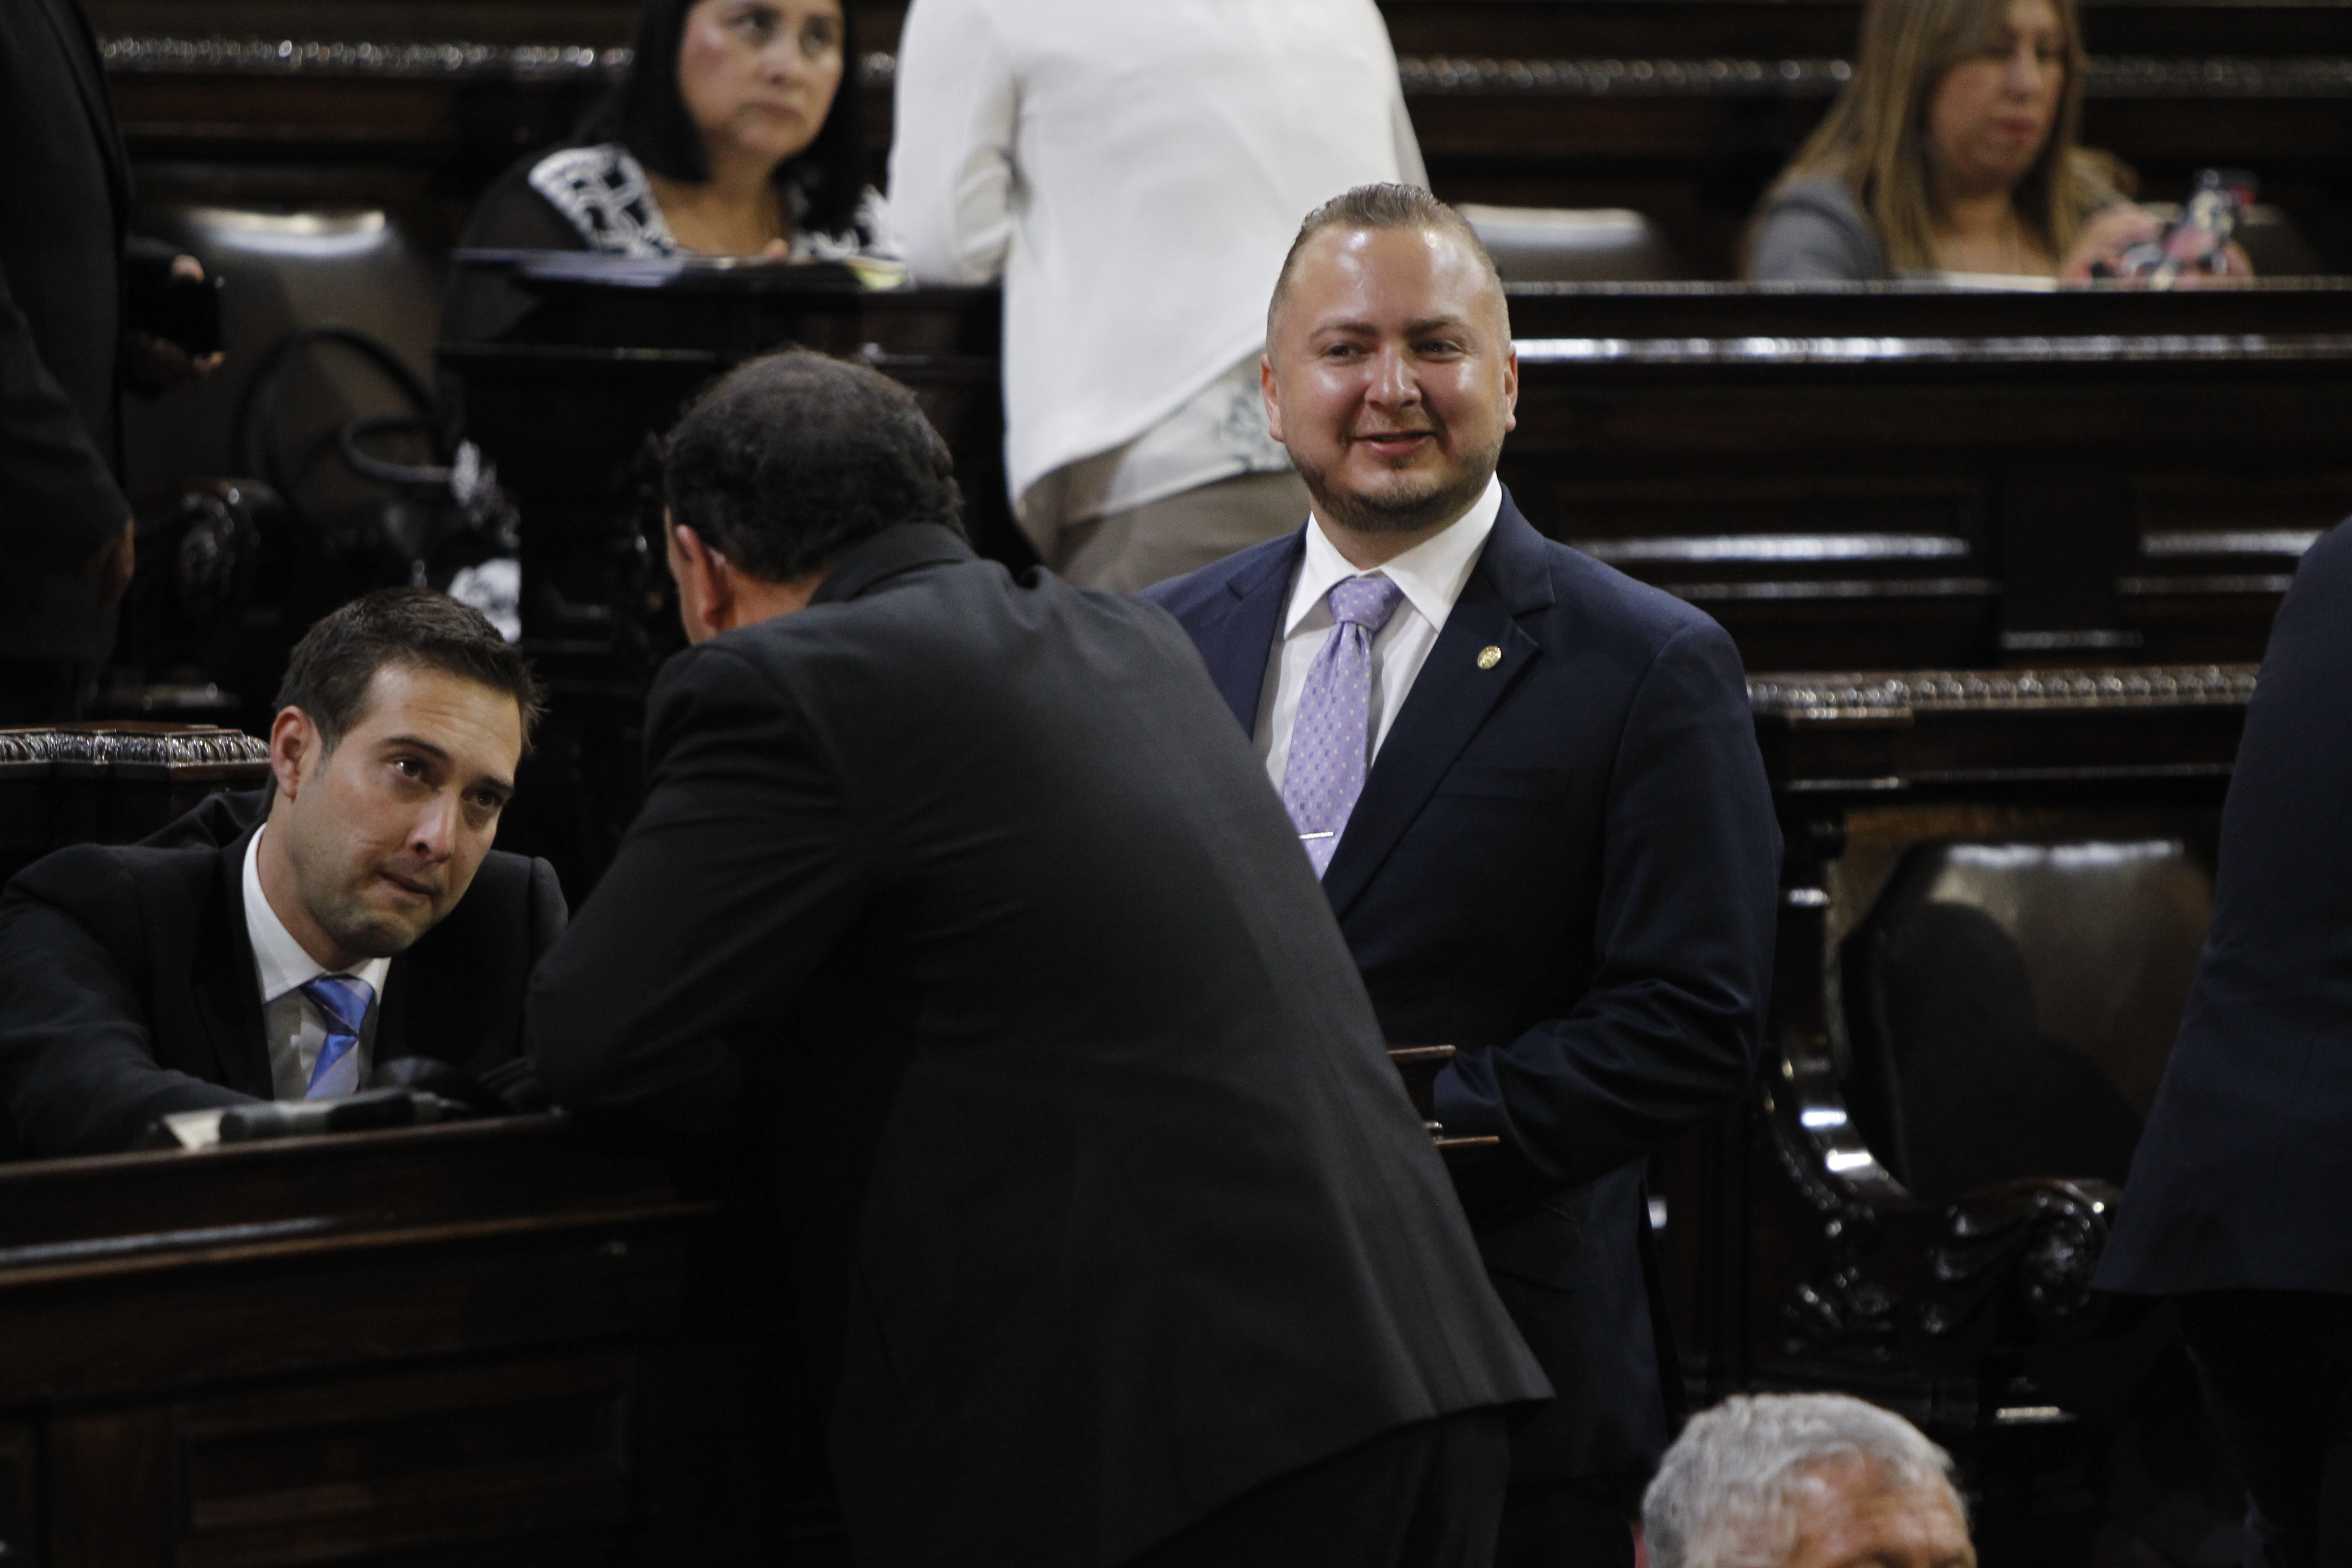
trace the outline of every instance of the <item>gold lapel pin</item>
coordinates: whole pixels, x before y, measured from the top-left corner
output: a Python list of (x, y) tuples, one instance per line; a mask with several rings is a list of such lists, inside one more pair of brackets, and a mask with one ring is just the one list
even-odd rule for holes
[(1502, 651), (1498, 646), (1489, 645), (1482, 649), (1477, 656), (1476, 660), (1477, 668), (1482, 670), (1493, 669), (1502, 659)]

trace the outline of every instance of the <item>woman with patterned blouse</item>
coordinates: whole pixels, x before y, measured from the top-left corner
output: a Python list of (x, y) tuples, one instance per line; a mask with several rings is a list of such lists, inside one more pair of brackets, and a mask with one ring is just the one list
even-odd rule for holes
[[(839, 0), (648, 0), (640, 20), (630, 71), (567, 145), (525, 159), (495, 183), (478, 204), (461, 243), (468, 248), (591, 250), (639, 258), (689, 255), (763, 255), (824, 261), (892, 253), (880, 196), (866, 185), (859, 92), (846, 77), (856, 59), (854, 16)], [(521, 294), (475, 275), (453, 292), (445, 312), (444, 339), (479, 339), (500, 331), (526, 303)]]

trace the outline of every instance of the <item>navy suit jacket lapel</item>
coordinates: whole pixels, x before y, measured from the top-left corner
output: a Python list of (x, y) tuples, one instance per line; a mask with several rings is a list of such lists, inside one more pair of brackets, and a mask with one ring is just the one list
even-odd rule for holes
[(198, 1023), (210, 1046), (217, 1068), (215, 1082), (264, 1100), (275, 1093), (256, 963), (247, 925), (243, 898), (243, 863), (250, 830), (220, 850), (215, 896), (208, 903), (193, 944), (192, 990)]
[(1304, 550), (1303, 527), (1282, 549), (1268, 551), (1263, 558), (1237, 571), (1225, 585), (1227, 597), (1204, 612), (1195, 638), (1213, 680), (1246, 734), (1254, 734), (1267, 665), (1274, 655), (1286, 594)]
[[(1518, 620), (1549, 610), (1556, 602), (1543, 541), (1505, 492), (1502, 508), (1479, 559), (1381, 746), (1323, 881), (1332, 908), (1342, 919), (1501, 698), (1542, 649)], [(1501, 650), (1493, 668), (1480, 668), (1479, 655), (1489, 646)]]

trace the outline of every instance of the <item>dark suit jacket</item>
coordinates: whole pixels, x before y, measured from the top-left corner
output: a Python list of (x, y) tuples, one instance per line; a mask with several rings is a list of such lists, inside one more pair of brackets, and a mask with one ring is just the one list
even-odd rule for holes
[(77, 0), (14, 0), (0, 7), (0, 657), (96, 661), (111, 651), (114, 617), (71, 573), (120, 531), (131, 511), (115, 478), (124, 246), (131, 183), (93, 35)]
[[(1500, 1135), (1507, 1166), (1494, 1189), (1466, 1193), (1496, 1285), (1560, 1397), (1515, 1437), (1515, 1479), (1525, 1482), (1646, 1474), (1669, 1436), (1653, 1310), (1639, 1249), (1648, 1244), (1639, 1162), (1674, 1134), (1737, 1102), (1752, 1072), (1768, 995), (1780, 843), (1736, 650), (1726, 634), (1700, 611), (1538, 535), (1507, 497), (1480, 560), (1383, 742), (1323, 882), (1391, 1043), (1456, 1045), (1464, 1053), (1438, 1079), (1437, 1113), (1450, 1133)], [(1275, 540), (1147, 594), (1184, 623), (1244, 732), (1251, 731), (1305, 535)]]
[(1407, 1423), (1549, 1392), (1483, 1279), (1443, 1166), (1389, 1062), (1360, 984), (1286, 821), (1175, 624), (1149, 607), (980, 562), (945, 529), (894, 527), (851, 552), (804, 611), (726, 634), (670, 661), (649, 699), (649, 794), (614, 864), (533, 985), (530, 1043), (547, 1089), (586, 1118), (698, 1140), (749, 1121), (770, 1125), (815, 1383), (833, 1397), (828, 1451), (860, 1563), (1087, 1568), (1124, 1562), (1244, 1489)]
[(2352, 1293), (2352, 1227), (2345, 1200), (2352, 1189), (2352, 525), (2338, 525), (2306, 553), (2277, 616), (2249, 712), (2222, 818), (2215, 910), (2179, 1036), (2140, 1142), (2096, 1284), (2110, 1290), (2159, 1295), (2235, 1288)]
[[(242, 858), (267, 794), (208, 804), (142, 846), (71, 846), (42, 858), (13, 879), (0, 905), (0, 1154), (37, 1157), (122, 1152), (152, 1121), (172, 1112), (271, 1098), (273, 1090), (257, 977), (243, 910)], [(549, 863), (491, 851), (457, 909), (391, 964), (375, 1027), (373, 1060), (426, 1056), (478, 1072), (518, 1056), (530, 968), (563, 927), (566, 907)]]

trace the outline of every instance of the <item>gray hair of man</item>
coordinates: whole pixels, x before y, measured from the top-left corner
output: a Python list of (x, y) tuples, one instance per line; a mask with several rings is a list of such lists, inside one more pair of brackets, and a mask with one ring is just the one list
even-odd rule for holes
[(1946, 1489), (1961, 1521), (1967, 1518), (1949, 1456), (1901, 1417), (1851, 1396), (1828, 1394), (1738, 1395), (1694, 1416), (1666, 1454), (1643, 1500), (1643, 1520), (1651, 1568), (1779, 1568), (1798, 1547), (1798, 1489), (1826, 1467), (1857, 1459), (1869, 1466), (1885, 1491), (1936, 1486)]

